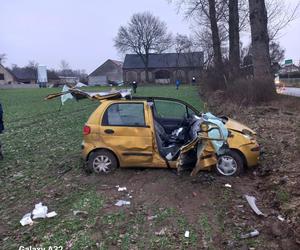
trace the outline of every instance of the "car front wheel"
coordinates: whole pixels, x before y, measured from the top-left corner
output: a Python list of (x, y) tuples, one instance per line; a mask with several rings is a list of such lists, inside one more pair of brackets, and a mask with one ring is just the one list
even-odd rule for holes
[(117, 160), (113, 153), (110, 152), (106, 150), (97, 150), (99, 151), (92, 152), (90, 156), (89, 157), (87, 164), (87, 169), (88, 167), (89, 172), (94, 172), (98, 174), (107, 174), (111, 172), (116, 169), (118, 165)]
[(236, 152), (231, 150), (228, 151), (228, 152), (218, 157), (218, 161), (216, 167), (217, 172), (222, 175), (225, 176), (236, 176), (241, 175), (244, 169), (244, 166), (242, 157)]

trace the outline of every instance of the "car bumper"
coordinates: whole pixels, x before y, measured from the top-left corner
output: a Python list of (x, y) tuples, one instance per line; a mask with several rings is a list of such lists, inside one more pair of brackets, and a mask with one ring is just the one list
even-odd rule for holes
[(244, 145), (239, 148), (239, 149), (243, 154), (245, 157), (246, 162), (248, 167), (252, 167), (257, 166), (260, 158), (260, 146), (256, 143), (252, 143), (250, 144)]
[(87, 143), (83, 141), (81, 144), (81, 151), (82, 149), (81, 158), (85, 161), (87, 161), (89, 155), (91, 151), (92, 151), (96, 148), (95, 147), (93, 144), (89, 143)]

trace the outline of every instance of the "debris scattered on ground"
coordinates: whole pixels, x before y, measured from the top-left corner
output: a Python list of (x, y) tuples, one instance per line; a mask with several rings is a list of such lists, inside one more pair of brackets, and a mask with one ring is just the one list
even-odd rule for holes
[(78, 215), (88, 215), (88, 212), (87, 211), (75, 210), (74, 209), (73, 213), (75, 216)]
[[(43, 205), (42, 204), (41, 202), (37, 204), (35, 204), (35, 208), (33, 209), (32, 213), (28, 213), (24, 215), (20, 222), (22, 226), (28, 225), (32, 225), (33, 223), (32, 219), (42, 218), (51, 218), (56, 216), (58, 214), (54, 211), (47, 213), (48, 211), (48, 207)], [(32, 215), (32, 218), (31, 217)]]
[(225, 183), (225, 187), (231, 188), (232, 186), (231, 185), (227, 183), (226, 185)]
[(192, 192), (193, 196), (196, 197), (197, 195), (197, 193), (196, 192)]
[(159, 216), (156, 215), (152, 215), (154, 216), (149, 216), (147, 217), (148, 221), (150, 221), (157, 218)]
[(54, 211), (47, 213), (46, 216), (47, 218), (51, 218), (56, 216), (58, 214)]
[(259, 231), (255, 229), (255, 230), (251, 232), (246, 234), (242, 234), (240, 237), (242, 238), (240, 239), (245, 239), (255, 237), (259, 235)]
[(31, 213), (28, 213), (23, 216), (23, 217), (20, 221), (21, 225), (23, 226), (28, 225), (32, 225), (33, 223), (32, 219), (31, 218)]
[(46, 218), (47, 212), (48, 212), (48, 208), (47, 206), (43, 206), (41, 202), (37, 204), (36, 203), (34, 210), (32, 211), (33, 219), (42, 218)]
[(185, 231), (184, 237), (185, 236), (187, 238), (189, 238), (190, 234), (190, 232), (189, 231)]
[(167, 230), (167, 228), (165, 227), (163, 228), (158, 232), (155, 232), (155, 235), (158, 236), (162, 236), (166, 234)]
[(118, 189), (119, 193), (121, 191), (127, 191), (127, 188), (125, 187), (119, 187)]
[(125, 187), (120, 187), (119, 185), (115, 186), (117, 187), (119, 192), (126, 191), (127, 191), (127, 188)]
[(277, 217), (279, 220), (283, 222), (285, 219), (284, 220), (283, 216), (279, 215)]
[(126, 205), (130, 205), (131, 202), (129, 201), (122, 200), (118, 200), (116, 204), (115, 202), (115, 205), (120, 207)]
[(261, 212), (256, 205), (256, 198), (253, 196), (245, 195), (245, 197), (250, 206), (254, 212), (258, 215), (267, 216)]

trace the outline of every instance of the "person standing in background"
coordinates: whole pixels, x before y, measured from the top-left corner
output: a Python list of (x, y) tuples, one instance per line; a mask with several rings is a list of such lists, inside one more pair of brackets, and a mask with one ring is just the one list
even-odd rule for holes
[(176, 85), (176, 90), (178, 90), (180, 85), (180, 80), (178, 78), (175, 83)]
[[(3, 116), (3, 111), (1, 103), (0, 104), (0, 134), (3, 133), (4, 129)], [(0, 140), (0, 160), (4, 160), (3, 159), (2, 144)]]

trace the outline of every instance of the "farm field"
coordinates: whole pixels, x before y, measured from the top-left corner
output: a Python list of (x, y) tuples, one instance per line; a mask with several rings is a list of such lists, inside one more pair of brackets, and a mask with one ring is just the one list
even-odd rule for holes
[[(46, 95), (61, 89), (23, 89), (21, 90), (0, 90), (0, 99), (4, 107), (6, 132), (1, 136), (4, 146), (4, 161), (0, 161), (0, 249), (17, 249), (21, 246), (43, 247), (60, 246), (64, 249), (230, 249), (246, 247), (268, 246), (272, 248), (271, 241), (272, 237), (265, 233), (259, 237), (241, 240), (240, 235), (256, 228), (260, 230), (267, 226), (262, 225), (248, 206), (243, 196), (245, 194), (252, 194), (259, 198), (260, 192), (257, 188), (259, 182), (251, 171), (239, 178), (225, 178), (212, 173), (201, 173), (192, 179), (187, 172), (180, 176), (169, 170), (153, 169), (119, 169), (108, 176), (88, 175), (83, 171), (80, 156), (80, 145), (82, 138), (82, 127), (92, 111), (96, 108), (97, 102), (86, 100), (78, 102), (68, 101), (59, 112), (60, 100), (43, 101)], [(197, 87), (183, 86), (177, 92), (173, 86), (157, 87), (138, 87), (138, 95), (155, 96), (164, 96), (181, 99), (201, 110), (203, 105), (198, 95)], [(34, 206), (39, 201), (48, 206), (49, 211), (56, 211), (58, 215), (52, 218), (37, 219), (32, 226), (21, 226), (19, 222), (23, 215), (33, 210)], [(131, 205), (123, 207), (118, 207), (114, 205), (118, 199), (131, 200)], [(116, 185), (128, 187), (126, 192), (118, 192)], [(264, 206), (264, 200), (259, 200), (258, 205), (268, 211)], [(230, 183), (233, 188), (224, 188), (225, 183)], [(186, 231), (189, 231), (189, 237), (184, 236)], [(91, 88), (94, 90), (106, 88)]]

